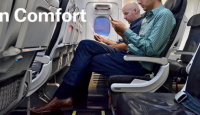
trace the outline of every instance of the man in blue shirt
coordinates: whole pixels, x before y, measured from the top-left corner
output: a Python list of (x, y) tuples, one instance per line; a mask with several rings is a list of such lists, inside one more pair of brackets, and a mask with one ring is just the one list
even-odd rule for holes
[[(143, 19), (143, 17), (141, 17), (139, 6), (134, 2), (130, 1), (131, 2), (126, 3), (124, 7), (123, 6), (122, 11), (124, 15), (124, 19), (126, 19), (126, 20), (130, 25), (130, 27), (129, 27), (134, 33), (139, 34), (140, 28), (141, 28), (141, 24)], [(127, 46), (123, 41), (123, 39), (119, 39), (119, 42), (113, 41), (106, 38), (100, 35), (96, 34), (95, 35), (99, 38), (94, 37), (96, 41), (102, 42), (108, 45), (119, 49), (124, 50), (126, 51), (128, 47)]]
[[(106, 75), (144, 75), (144, 71), (151, 71), (153, 66), (151, 63), (127, 62), (123, 60), (124, 55), (129, 54), (122, 50), (118, 50), (121, 48), (116, 48), (99, 43), (95, 41), (88, 40), (84, 40), (80, 42), (70, 66), (70, 68), (64, 77), (63, 82), (59, 88), (56, 92), (55, 95), (51, 101), (45, 105), (41, 107), (31, 108), (32, 111), (38, 113), (43, 113), (58, 109), (62, 107), (68, 107), (72, 106), (75, 101), (81, 103), (80, 99), (87, 99), (87, 90), (91, 76), (91, 72), (95, 72)], [(142, 7), (145, 11), (149, 11), (147, 17), (143, 20), (142, 24), (141, 29), (138, 35), (125, 25), (121, 21), (115, 20), (111, 22), (115, 30), (123, 39), (125, 43), (128, 47), (128, 51), (136, 55), (157, 56), (160, 54), (166, 45), (170, 36), (175, 25), (175, 20), (172, 13), (162, 5), (161, 0), (138, 0), (138, 2)]]

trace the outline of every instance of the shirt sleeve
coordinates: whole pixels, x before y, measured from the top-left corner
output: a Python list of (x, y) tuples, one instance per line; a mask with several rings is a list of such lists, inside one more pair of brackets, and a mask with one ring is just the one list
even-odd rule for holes
[(154, 56), (162, 45), (165, 43), (163, 42), (168, 42), (168, 39), (171, 34), (175, 24), (175, 21), (173, 15), (172, 15), (168, 12), (164, 13), (162, 13), (155, 17), (156, 18), (153, 23), (154, 23), (153, 27), (148, 29), (151, 29), (151, 32), (148, 37), (144, 38), (136, 34), (129, 29), (128, 29), (124, 32), (124, 36), (125, 36), (129, 44), (126, 44), (129, 46), (129, 50), (131, 51), (135, 51), (133, 53), (137, 54), (135, 55), (140, 55), (144, 54), (147, 56)]

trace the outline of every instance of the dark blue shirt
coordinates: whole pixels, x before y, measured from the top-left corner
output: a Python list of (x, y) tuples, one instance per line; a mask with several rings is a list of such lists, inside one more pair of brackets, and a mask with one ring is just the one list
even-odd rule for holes
[[(139, 18), (130, 24), (130, 27), (129, 27), (134, 33), (139, 34), (139, 32), (141, 28), (141, 24), (143, 20), (143, 17), (141, 17)], [(123, 39), (119, 39), (119, 43), (118, 41), (117, 44), (123, 43)]]
[(141, 17), (139, 18), (130, 24), (130, 27), (129, 27), (134, 33), (139, 34), (139, 32), (141, 28), (141, 24), (143, 20), (143, 17)]

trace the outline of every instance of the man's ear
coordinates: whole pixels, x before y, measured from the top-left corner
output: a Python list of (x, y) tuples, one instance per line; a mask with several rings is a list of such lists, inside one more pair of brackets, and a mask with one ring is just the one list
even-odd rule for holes
[(138, 11), (137, 12), (137, 8), (134, 8), (134, 14), (136, 15)]

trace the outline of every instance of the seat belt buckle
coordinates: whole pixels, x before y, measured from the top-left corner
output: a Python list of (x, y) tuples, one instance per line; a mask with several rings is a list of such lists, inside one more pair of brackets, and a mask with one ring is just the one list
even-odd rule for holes
[(185, 92), (181, 91), (179, 92), (175, 95), (175, 100), (179, 103), (180, 103), (186, 99), (187, 98), (187, 94)]

